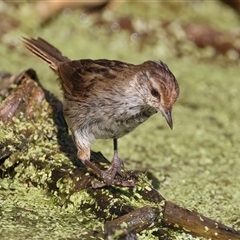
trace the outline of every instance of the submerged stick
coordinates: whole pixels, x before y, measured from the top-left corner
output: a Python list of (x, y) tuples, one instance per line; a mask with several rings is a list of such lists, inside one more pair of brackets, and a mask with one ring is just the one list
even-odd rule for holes
[(199, 214), (198, 212), (185, 209), (169, 201), (166, 201), (163, 216), (163, 224), (169, 227), (179, 229), (183, 229), (193, 235), (198, 236), (204, 237), (208, 239), (231, 240), (240, 240), (240, 232), (237, 231), (218, 222)]

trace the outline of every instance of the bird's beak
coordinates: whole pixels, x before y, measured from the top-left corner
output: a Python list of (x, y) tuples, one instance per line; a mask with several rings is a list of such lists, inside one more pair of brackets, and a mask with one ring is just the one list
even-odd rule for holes
[(171, 110), (166, 110), (166, 111), (161, 107), (160, 106), (159, 110), (162, 114), (166, 120), (168, 124), (172, 131), (173, 127), (173, 124)]

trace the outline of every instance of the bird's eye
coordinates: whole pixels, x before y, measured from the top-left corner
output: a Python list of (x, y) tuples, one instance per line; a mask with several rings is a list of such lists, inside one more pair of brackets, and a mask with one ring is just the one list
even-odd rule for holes
[(158, 91), (157, 91), (154, 87), (151, 91), (152, 96), (158, 98), (160, 97), (160, 95)]

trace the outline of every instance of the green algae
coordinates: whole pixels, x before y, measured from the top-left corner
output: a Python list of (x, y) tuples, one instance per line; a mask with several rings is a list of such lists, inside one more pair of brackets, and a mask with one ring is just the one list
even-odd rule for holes
[[(101, 222), (95, 218), (95, 216), (90, 213), (82, 212), (75, 209), (63, 209), (54, 203), (46, 193), (46, 191), (39, 188), (35, 188), (26, 186), (24, 188), (22, 183), (20, 184), (9, 179), (3, 179), (1, 184), (0, 195), (1, 223), (1, 234), (0, 232), (1, 239), (64, 239), (69, 238), (78, 239), (82, 239), (82, 235), (90, 229), (95, 229), (101, 226)], [(4, 184), (6, 188), (2, 188)]]

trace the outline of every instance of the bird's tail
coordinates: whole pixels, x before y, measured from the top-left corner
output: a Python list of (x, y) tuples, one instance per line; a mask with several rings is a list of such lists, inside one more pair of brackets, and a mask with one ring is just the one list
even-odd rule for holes
[(71, 60), (64, 56), (63, 56), (61, 52), (59, 50), (43, 39), (42, 38), (32, 39), (34, 38), (29, 39), (27, 38), (23, 38), (22, 40), (26, 48), (32, 52), (35, 55), (41, 59), (48, 64), (53, 71), (57, 73), (58, 71), (58, 67), (61, 62), (66, 62)]

